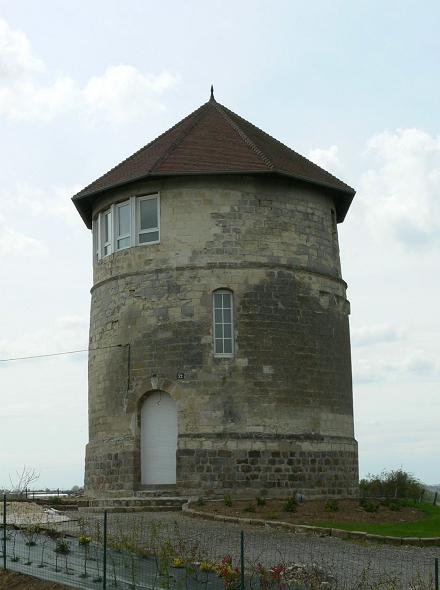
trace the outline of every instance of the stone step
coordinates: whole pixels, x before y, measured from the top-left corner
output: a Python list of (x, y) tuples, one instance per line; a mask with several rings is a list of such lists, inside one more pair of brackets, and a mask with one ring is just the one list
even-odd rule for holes
[(179, 496), (141, 497), (133, 496), (132, 497), (116, 498), (98, 498), (90, 499), (87, 507), (83, 507), (79, 509), (82, 512), (102, 512), (105, 510), (108, 512), (136, 512), (149, 511), (153, 512), (158, 511), (180, 511), (183, 504), (187, 502), (187, 498)]
[(133, 495), (136, 497), (144, 497), (148, 498), (153, 497), (161, 497), (165, 496), (167, 497), (174, 496), (172, 497), (180, 496), (179, 490), (177, 488), (175, 484), (171, 484), (167, 485), (157, 485), (144, 486), (134, 492)]

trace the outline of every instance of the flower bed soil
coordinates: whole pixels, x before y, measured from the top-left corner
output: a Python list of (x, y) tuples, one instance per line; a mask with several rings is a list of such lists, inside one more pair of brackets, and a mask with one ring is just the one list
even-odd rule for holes
[(69, 587), (52, 582), (43, 581), (33, 577), (9, 571), (0, 570), (0, 589), (3, 590), (69, 590)]
[(318, 500), (311, 500), (298, 505), (296, 512), (288, 512), (284, 510), (286, 500), (268, 500), (264, 506), (258, 506), (255, 500), (233, 500), (231, 507), (225, 506), (224, 501), (208, 501), (203, 505), (194, 503), (192, 507), (197, 510), (213, 514), (246, 518), (251, 518), (269, 520), (278, 520), (296, 524), (313, 525), (318, 526), (325, 522), (331, 526), (332, 522), (340, 523), (344, 522), (369, 523), (375, 524), (382, 523), (408, 523), (420, 521), (424, 516), (423, 512), (413, 507), (401, 507), (399, 511), (394, 511), (387, 507), (380, 505), (377, 512), (367, 512), (360, 507), (358, 500), (338, 500), (338, 510), (334, 512), (325, 509), (326, 501)]

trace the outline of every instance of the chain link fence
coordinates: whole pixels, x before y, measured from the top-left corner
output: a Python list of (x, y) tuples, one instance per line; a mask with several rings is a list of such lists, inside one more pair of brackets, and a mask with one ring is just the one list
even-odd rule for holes
[(438, 562), (435, 548), (429, 550), (360, 543), (288, 533), (265, 528), (242, 531), (237, 527), (221, 523), (199, 522), (181, 516), (174, 521), (171, 515), (132, 513), (122, 514), (63, 512), (27, 501), (17, 501), (5, 496), (3, 500), (3, 519), (0, 567), (79, 588), (91, 589), (214, 590), (438, 590)]

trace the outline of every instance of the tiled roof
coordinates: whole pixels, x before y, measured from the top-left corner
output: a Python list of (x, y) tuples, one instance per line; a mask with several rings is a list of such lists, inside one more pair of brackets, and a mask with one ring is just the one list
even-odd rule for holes
[(258, 174), (267, 173), (287, 176), (331, 189), (334, 196), (339, 221), (343, 220), (353, 198), (355, 191), (343, 182), (220, 104), (211, 96), (210, 100), (177, 124), (89, 185), (73, 197), (73, 201), (88, 227), (91, 226), (92, 201), (101, 193), (107, 190), (149, 177), (161, 177), (181, 175), (228, 174)]

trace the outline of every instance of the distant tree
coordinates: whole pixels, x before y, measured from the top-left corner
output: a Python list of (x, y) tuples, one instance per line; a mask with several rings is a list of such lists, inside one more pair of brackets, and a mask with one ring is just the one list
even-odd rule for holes
[(367, 477), (360, 481), (360, 496), (397, 498), (408, 499), (416, 499), (420, 498), (424, 489), (423, 485), (414, 475), (404, 471), (403, 469), (397, 469), (388, 471), (384, 470), (381, 474), (377, 475), (368, 474)]
[(16, 472), (15, 476), (9, 476), (11, 487), (11, 491), (18, 494), (23, 495), (29, 488), (31, 484), (39, 479), (40, 475), (34, 468), (23, 466), (22, 470)]

